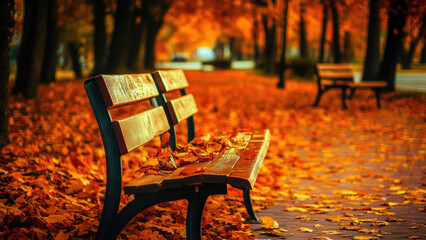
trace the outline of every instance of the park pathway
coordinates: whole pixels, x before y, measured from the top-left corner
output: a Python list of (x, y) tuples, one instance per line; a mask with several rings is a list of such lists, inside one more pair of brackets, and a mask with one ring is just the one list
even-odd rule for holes
[(398, 90), (407, 90), (421, 92), (426, 92), (426, 74), (410, 74), (406, 73), (408, 74), (397, 74), (396, 81), (396, 85)]
[(279, 225), (278, 229), (262, 229), (262, 225), (251, 224), (251, 228), (256, 235), (256, 239), (396, 239), (426, 239), (425, 177), (426, 167), (425, 161), (426, 149), (424, 112), (418, 112), (424, 117), (415, 119), (405, 116), (393, 119), (387, 117), (387, 110), (381, 110), (375, 113), (363, 115), (363, 127), (344, 130), (336, 128), (335, 133), (331, 134), (332, 139), (320, 139), (331, 146), (322, 149), (297, 148), (300, 158), (307, 165), (290, 169), (290, 175), (284, 184), (288, 185), (288, 195), (282, 197), (282, 201), (278, 201), (274, 205), (256, 214), (260, 217), (272, 217)]
[[(421, 92), (425, 93), (426, 91), (426, 74), (422, 73), (397, 73), (396, 78), (396, 86), (397, 90), (402, 91), (408, 91)], [(361, 73), (359, 72), (355, 72), (355, 76), (356, 80), (361, 78)]]

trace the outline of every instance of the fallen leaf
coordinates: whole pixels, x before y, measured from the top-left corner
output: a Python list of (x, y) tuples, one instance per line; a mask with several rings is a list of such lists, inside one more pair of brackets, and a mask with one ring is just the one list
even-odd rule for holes
[(255, 159), (255, 158), (257, 154), (258, 153), (251, 149), (243, 149), (245, 150), (241, 150), (236, 153), (237, 155), (241, 156), (241, 158), (248, 160), (250, 160)]
[(204, 172), (206, 168), (204, 167), (202, 167), (194, 165), (189, 165), (185, 167), (184, 168), (181, 172), (182, 175), (187, 175), (185, 176), (196, 174), (194, 173), (199, 173)]
[(279, 226), (278, 222), (271, 217), (267, 216), (263, 216), (265, 217), (261, 217), (260, 219), (262, 223), (262, 228), (265, 229), (275, 229), (279, 228)]
[(322, 233), (330, 235), (340, 235), (343, 233), (331, 230), (325, 230), (327, 231), (322, 231)]
[(301, 227), (297, 229), (298, 231), (307, 232), (313, 232), (313, 229), (308, 228), (304, 227)]

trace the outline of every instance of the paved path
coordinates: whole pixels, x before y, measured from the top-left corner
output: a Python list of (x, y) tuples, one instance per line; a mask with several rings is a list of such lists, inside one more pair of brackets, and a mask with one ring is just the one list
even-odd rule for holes
[[(408, 91), (422, 92), (426, 92), (426, 74), (420, 74), (402, 73), (398, 73), (396, 76), (396, 86), (397, 90)], [(361, 77), (361, 73), (359, 72), (355, 72), (355, 79), (360, 79)]]
[(408, 90), (422, 92), (426, 92), (426, 74), (397, 74), (396, 86), (398, 90)]
[[(312, 150), (305, 148), (298, 150), (301, 158), (311, 167), (300, 170), (296, 168), (290, 169), (290, 175), (286, 183), (290, 189), (289, 196), (283, 196), (283, 201), (278, 201), (275, 205), (257, 213), (258, 217), (271, 217), (278, 222), (282, 232), (275, 230), (278, 236), (267, 235), (261, 225), (252, 224), (250, 229), (254, 230), (256, 239), (397, 239), (426, 239), (426, 164), (425, 157), (426, 153), (425, 124), (419, 120), (405, 119), (404, 123), (392, 122), (384, 118), (379, 111), (377, 118), (371, 115), (371, 123), (383, 126), (383, 131), (389, 131), (388, 133), (375, 135), (375, 133), (369, 134), (382, 128), (378, 127), (373, 130), (366, 127), (366, 134), (354, 134), (342, 133), (340, 138), (332, 139), (333, 146), (323, 150)], [(320, 167), (315, 167), (315, 161), (327, 163)], [(305, 177), (311, 173), (314, 177)]]

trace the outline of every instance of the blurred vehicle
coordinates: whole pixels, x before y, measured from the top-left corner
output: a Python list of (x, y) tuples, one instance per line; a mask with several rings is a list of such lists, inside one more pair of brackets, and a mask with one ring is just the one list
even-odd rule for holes
[(188, 57), (186, 53), (174, 53), (171, 61), (174, 62), (186, 62), (188, 59)]

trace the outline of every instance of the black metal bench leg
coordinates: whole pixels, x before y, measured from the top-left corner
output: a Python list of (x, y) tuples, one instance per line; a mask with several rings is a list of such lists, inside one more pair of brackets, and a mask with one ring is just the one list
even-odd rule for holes
[(355, 93), (356, 89), (355, 88), (351, 88), (350, 91), (349, 99), (352, 99)]
[(380, 110), (381, 107), (380, 98), (380, 89), (376, 89), (374, 90), (375, 92), (377, 104), (377, 106)]
[(315, 107), (319, 105), (320, 100), (323, 93), (324, 92), (320, 89), (318, 89), (318, 90), (315, 102), (313, 105)]
[(249, 214), (249, 218), (245, 220), (245, 223), (253, 223), (257, 224), (261, 223), (256, 216), (253, 210), (252, 203), (250, 195), (250, 190), (244, 189), (243, 190), (244, 203), (248, 214)]
[(346, 101), (345, 103), (346, 97), (346, 93), (347, 89), (348, 88), (344, 87), (342, 89), (342, 94), (341, 96), (343, 109), (347, 110), (345, 109), (347, 109)]
[(188, 205), (186, 225), (187, 239), (190, 240), (201, 240), (201, 224), (204, 207), (207, 199), (208, 199), (209, 195), (198, 192), (199, 193), (194, 193), (189, 199), (188, 201)]

